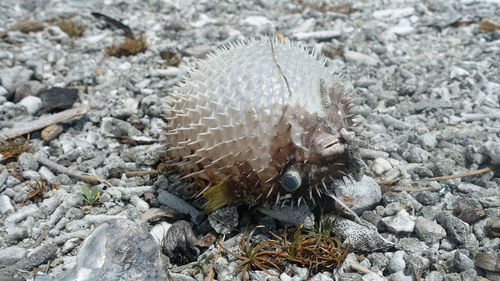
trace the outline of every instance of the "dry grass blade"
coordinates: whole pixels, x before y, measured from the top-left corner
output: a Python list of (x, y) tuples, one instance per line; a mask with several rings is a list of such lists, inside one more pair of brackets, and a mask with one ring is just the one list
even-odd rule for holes
[(228, 250), (218, 241), (219, 247), (225, 252), (241, 260), (238, 270), (242, 272), (243, 281), (248, 279), (248, 270), (254, 269), (259, 269), (273, 276), (277, 275), (269, 271), (273, 269), (279, 272), (283, 271), (282, 269), (286, 262), (296, 263), (302, 266), (307, 266), (311, 273), (315, 273), (327, 270), (332, 270), (342, 264), (349, 252), (348, 249), (342, 248), (342, 242), (337, 238), (332, 236), (331, 229), (335, 221), (327, 219), (319, 223), (317, 227), (312, 231), (306, 230), (300, 227), (282, 237), (274, 233), (268, 232), (275, 240), (271, 239), (258, 243), (252, 241), (252, 236), (257, 227), (247, 236), (244, 232), (241, 239), (239, 247), (242, 254), (237, 254)]
[(289, 260), (296, 262), (303, 266), (307, 266), (311, 272), (315, 273), (327, 270), (331, 270), (341, 265), (349, 252), (348, 249), (343, 248), (340, 240), (332, 235), (331, 230), (335, 221), (330, 219), (326, 219), (319, 222), (317, 226), (312, 230), (306, 230), (299, 228), (290, 235), (289, 239), (282, 239), (282, 245), (284, 249), (286, 249), (289, 255)]
[(9, 141), (7, 140), (1, 140), (0, 138), (0, 155), (2, 155), (2, 159), (0, 159), (0, 161), (4, 161), (7, 162), (7, 160), (12, 161), (13, 161), (17, 160), (18, 156), (25, 152), (30, 152), (31, 148), (29, 142), (29, 138), (23, 139), (25, 138), (17, 138)]
[(33, 184), (28, 185), (35, 189), (29, 193), (23, 199), (20, 203), (21, 207), (27, 204), (27, 201), (38, 202), (42, 200), (44, 195), (46, 191), (57, 188), (57, 185), (48, 183), (43, 177), (42, 179), (38, 180)]
[(264, 226), (256, 226), (247, 237), (246, 233), (243, 232), (239, 247), (242, 255), (230, 251), (225, 248), (219, 240), (217, 242), (220, 248), (225, 252), (241, 260), (241, 262), (238, 267), (238, 271), (242, 271), (242, 277), (244, 281), (248, 281), (248, 270), (253, 269), (259, 269), (273, 276), (279, 276), (269, 270), (274, 269), (280, 272), (282, 271), (278, 263), (273, 259), (282, 252), (276, 251), (269, 249), (275, 244), (273, 240), (268, 240), (258, 244), (252, 243), (252, 237), (254, 233), (258, 228), (262, 228)]

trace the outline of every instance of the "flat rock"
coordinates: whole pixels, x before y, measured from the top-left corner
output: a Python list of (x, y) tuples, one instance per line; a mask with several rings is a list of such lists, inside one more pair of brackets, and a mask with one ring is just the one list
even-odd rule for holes
[(382, 217), (382, 222), (384, 223), (388, 230), (394, 233), (406, 232), (410, 233), (413, 232), (415, 226), (414, 217), (413, 219), (405, 209), (401, 209), (396, 215), (391, 216), (383, 218)]
[(422, 217), (418, 217), (415, 222), (415, 231), (418, 237), (425, 241), (428, 244), (432, 244), (437, 242), (446, 236), (446, 232), (443, 227), (442, 227), (434, 221)]
[(351, 180), (347, 180), (335, 187), (335, 195), (345, 202), (350, 202), (350, 207), (356, 214), (360, 215), (365, 211), (373, 209), (375, 205), (379, 203), (382, 197), (382, 195), (380, 187), (373, 178), (367, 176), (363, 176), (359, 182)]

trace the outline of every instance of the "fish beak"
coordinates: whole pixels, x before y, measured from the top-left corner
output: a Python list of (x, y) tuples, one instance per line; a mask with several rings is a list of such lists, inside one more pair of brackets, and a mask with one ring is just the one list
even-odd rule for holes
[(342, 138), (338, 135), (334, 135), (324, 132), (320, 132), (314, 136), (313, 145), (314, 143), (314, 150), (319, 154), (324, 157), (331, 157), (342, 154), (346, 151), (346, 145), (342, 142)]

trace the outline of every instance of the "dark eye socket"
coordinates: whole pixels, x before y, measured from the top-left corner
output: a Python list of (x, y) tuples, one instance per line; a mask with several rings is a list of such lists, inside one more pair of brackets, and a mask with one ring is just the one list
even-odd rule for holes
[(302, 183), (302, 179), (300, 173), (294, 169), (286, 172), (281, 178), (281, 184), (284, 189), (289, 192), (292, 192), (296, 190), (300, 187)]

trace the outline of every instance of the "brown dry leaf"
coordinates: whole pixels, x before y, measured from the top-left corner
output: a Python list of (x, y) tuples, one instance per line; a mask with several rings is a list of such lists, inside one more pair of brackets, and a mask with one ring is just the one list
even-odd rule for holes
[(500, 218), (491, 218), (486, 222), (486, 226), (485, 227), (489, 235), (493, 237), (500, 237)]
[(454, 209), (454, 213), (458, 218), (467, 223), (472, 224), (485, 217), (486, 216), (486, 212), (480, 208), (476, 208), (464, 202), (459, 202), (457, 208)]
[(85, 29), (82, 25), (76, 23), (70, 20), (62, 20), (58, 22), (58, 27), (70, 37), (73, 38), (80, 37), (82, 36)]
[(478, 29), (488, 32), (492, 32), (496, 30), (500, 30), (500, 23), (496, 22), (492, 20), (487, 19), (483, 19), (478, 25)]
[(475, 257), (475, 261), (477, 266), (483, 269), (495, 272), (500, 272), (500, 255), (491, 253), (478, 253)]
[(196, 245), (201, 247), (205, 247), (207, 248), (214, 244), (217, 239), (216, 235), (213, 233), (210, 232), (208, 233), (200, 239), (198, 241)]
[(20, 31), (24, 33), (37, 32), (43, 30), (45, 26), (42, 22), (33, 20), (26, 19), (22, 21), (9, 28), (9, 30), (14, 31)]
[(124, 42), (118, 46), (114, 46), (110, 48), (107, 50), (107, 54), (110, 56), (120, 57), (134, 55), (144, 52), (147, 48), (146, 36), (145, 35), (141, 35), (141, 36), (132, 39), (130, 38), (126, 38)]

